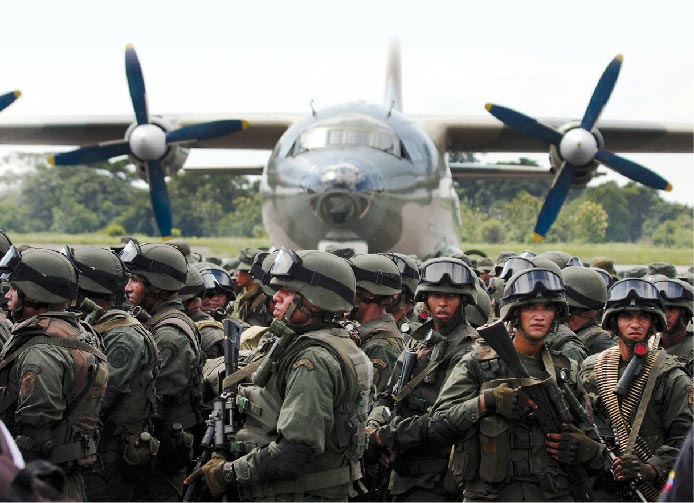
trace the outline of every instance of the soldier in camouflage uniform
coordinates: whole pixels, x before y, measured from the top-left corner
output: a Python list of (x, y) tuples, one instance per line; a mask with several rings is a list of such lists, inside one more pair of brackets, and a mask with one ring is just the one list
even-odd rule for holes
[(475, 286), (476, 292), (476, 303), (465, 305), (465, 316), (472, 327), (476, 328), (485, 324), (491, 321), (491, 313), (492, 307), (491, 300), (485, 289), (483, 288), (483, 284), (479, 278)]
[(184, 286), (187, 275), (187, 266), (185, 258), (176, 248), (161, 244), (149, 244), (137, 245), (131, 242), (123, 250), (120, 256), (130, 274), (125, 290), (131, 304), (146, 310), (152, 316), (145, 325), (154, 337), (158, 349), (159, 369), (155, 383), (158, 401), (156, 411), (152, 416), (154, 427), (154, 435), (161, 443), (158, 453), (158, 463), (148, 477), (146, 488), (135, 495), (135, 500), (154, 501), (178, 501), (182, 495), (182, 484), (186, 468), (193, 458), (193, 433), (202, 421), (200, 410), (202, 387), (202, 368), (206, 359), (200, 347), (200, 334), (195, 324), (183, 311), (183, 307), (177, 292)]
[(247, 499), (284, 501), (346, 500), (352, 491), (352, 484), (361, 477), (360, 459), (364, 443), (364, 425), (371, 400), (372, 366), (365, 354), (352, 342), (347, 332), (333, 320), (353, 308), (356, 282), (350, 266), (345, 260), (329, 253), (316, 251), (291, 251), (282, 249), (273, 263), (271, 283), (277, 286), (275, 315), (297, 333), (275, 363), (266, 381), (240, 386), (238, 391), (246, 418), (245, 426), (236, 435), (237, 444), (245, 454), (237, 459), (228, 461), (219, 454), (188, 479), (187, 483), (202, 475), (213, 496), (227, 493)]
[(415, 292), (420, 279), (419, 266), (412, 256), (395, 253), (386, 253), (395, 263), (398, 267), (402, 281), (402, 292), (394, 298), (392, 303), (386, 307), (387, 312), (393, 315), (396, 324), (406, 343), (410, 338), (413, 331), (421, 325), (415, 318)]
[[(411, 341), (411, 348), (416, 354), (416, 366), (406, 391), (393, 398), (392, 392), (401, 374), (404, 355), (399, 358), (386, 391), (378, 396), (376, 406), (369, 417), (368, 461), (372, 463), (384, 452), (392, 452), (390, 463), (392, 470), (388, 491), (399, 501), (446, 501), (458, 496), (444, 483), (451, 446), (432, 445), (422, 433), (429, 421), (428, 412), (454, 367), (473, 346), (477, 333), (465, 319), (464, 306), (476, 302), (476, 274), (460, 260), (446, 257), (427, 260), (422, 266), (420, 283), (416, 292), (416, 300), (423, 300), (429, 320), (416, 330)], [(393, 414), (387, 411), (397, 403)], [(389, 423), (384, 422), (387, 417), (392, 417)]]
[(385, 255), (369, 254), (355, 255), (349, 260), (357, 281), (357, 305), (351, 314), (351, 318), (359, 323), (356, 329), (360, 342), (360, 347), (370, 359), (374, 367), (374, 382), (376, 393), (384, 391), (393, 370), (394, 365), (404, 348), (404, 340), (394, 321), (393, 316), (386, 312), (385, 305), (392, 303), (393, 296), (400, 294), (402, 288), (399, 270), (395, 263)]
[[(7, 300), (4, 296), (9, 289), (9, 283), (2, 279), (2, 290), (0, 300), (0, 352), (9, 338), (10, 332), (13, 325), (7, 317)], [(12, 245), (11, 241), (4, 231), (0, 230), (0, 257), (4, 256)]]
[(236, 269), (236, 280), (237, 288), (243, 289), (235, 302), (232, 317), (243, 321), (251, 325), (269, 326), (272, 317), (267, 311), (267, 299), (260, 286), (251, 275), (250, 272), (255, 256), (262, 251), (255, 248), (243, 248), (240, 253), (240, 262)]
[(179, 297), (184, 306), (185, 312), (196, 324), (201, 336), (201, 347), (203, 352), (208, 360), (218, 358), (223, 355), (223, 349), (224, 329), (222, 323), (200, 309), (202, 304), (201, 296), (206, 292), (204, 278), (196, 268), (188, 264), (187, 271), (186, 284), (179, 292)]
[(200, 307), (202, 311), (211, 316), (217, 321), (221, 321), (228, 316), (227, 307), (234, 298), (234, 291), (235, 285), (230, 275), (222, 268), (214, 264), (207, 262), (199, 262), (192, 265), (202, 276), (205, 290), (201, 297), (202, 303)]
[[(648, 350), (648, 339), (658, 331), (664, 331), (667, 325), (663, 306), (658, 290), (650, 282), (640, 279), (625, 279), (614, 284), (608, 293), (602, 325), (620, 336), (618, 345), (586, 359), (581, 368), (580, 376), (596, 423), (607, 443), (617, 456), (611, 467), (613, 474), (608, 473), (602, 478), (599, 496), (611, 501), (624, 500), (624, 483), (635, 482), (648, 501), (655, 501), (673, 466), (680, 448), (694, 420), (692, 409), (694, 398), (691, 381), (677, 358), (660, 350)], [(630, 365), (640, 365), (638, 372), (626, 374), (629, 381), (620, 383)], [(618, 395), (617, 384), (624, 385), (623, 391)], [(643, 423), (637, 423), (640, 416)]]
[(605, 331), (598, 323), (598, 316), (607, 299), (607, 288), (604, 281), (596, 271), (580, 266), (570, 266), (561, 270), (561, 275), (565, 284), (567, 301), (570, 312), (566, 324), (582, 341), (590, 354), (597, 354), (616, 344), (609, 332)]
[(655, 282), (655, 286), (660, 293), (664, 304), (667, 323), (667, 329), (660, 334), (660, 344), (668, 353), (677, 357), (683, 362), (690, 376), (694, 375), (694, 333), (692, 329), (692, 322), (694, 298), (694, 288), (689, 283), (676, 279), (669, 279)]
[(151, 435), (150, 415), (155, 401), (154, 379), (158, 362), (156, 346), (152, 335), (122, 307), (127, 279), (125, 267), (117, 255), (108, 249), (90, 246), (75, 248), (64, 247), (63, 252), (80, 272), (77, 304), (81, 306), (86, 320), (101, 336), (108, 359), (108, 383), (100, 414), (104, 426), (97, 453), (97, 461), (84, 475), (87, 497), (89, 501), (131, 501), (137, 485), (142, 483), (156, 457), (157, 440), (151, 440), (139, 450), (136, 446), (142, 433), (147, 431), (145, 438)]
[(73, 501), (84, 501), (86, 497), (81, 468), (95, 462), (98, 442), (99, 408), (106, 389), (108, 369), (98, 336), (88, 325), (80, 322), (78, 314), (66, 311), (66, 306), (77, 298), (78, 287), (76, 270), (66, 257), (55, 251), (36, 248), (25, 248), (21, 253), (13, 245), (0, 262), (0, 271), (12, 286), (6, 295), (11, 314), (16, 323), (11, 338), (0, 357), (0, 419), (5, 422), (26, 460), (46, 459), (62, 468), (67, 475), (66, 496)]

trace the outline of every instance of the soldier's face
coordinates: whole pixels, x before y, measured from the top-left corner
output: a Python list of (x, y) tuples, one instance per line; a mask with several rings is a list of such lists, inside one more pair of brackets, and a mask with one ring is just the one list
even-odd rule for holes
[(520, 321), (522, 332), (528, 339), (534, 340), (544, 338), (549, 332), (556, 315), (555, 307), (550, 304), (539, 302), (521, 306), (520, 310)]
[(294, 291), (287, 288), (282, 288), (278, 291), (277, 291), (273, 297), (273, 301), (275, 302), (275, 306), (273, 310), (273, 317), (275, 318), (282, 319), (285, 315), (288, 309), (293, 302), (294, 301), (295, 293)]
[(11, 287), (5, 295), (5, 297), (7, 300), (7, 307), (10, 312), (14, 312), (18, 310), (21, 306), (21, 302), (20, 298), (19, 293), (14, 287)]
[(127, 297), (128, 301), (131, 305), (136, 306), (140, 305), (144, 296), (145, 292), (145, 284), (143, 278), (135, 275), (131, 275), (126, 285), (125, 290)]
[(254, 281), (252, 277), (249, 272), (245, 271), (236, 271), (236, 283), (239, 288), (249, 288), (254, 285)]
[(667, 307), (665, 311), (667, 323), (667, 330), (671, 331), (678, 327), (678, 322), (682, 314), (683, 317), (683, 314), (679, 307)]
[(638, 311), (629, 311), (619, 313), (617, 317), (617, 323), (618, 329), (622, 337), (631, 341), (640, 342), (644, 341), (647, 337), (652, 321), (650, 314)]
[(219, 292), (213, 291), (206, 291), (202, 298), (201, 310), (207, 313), (214, 312), (216, 309), (225, 307), (228, 301), (228, 297), (226, 293)]
[(436, 321), (443, 323), (448, 322), (460, 308), (461, 299), (459, 294), (436, 292), (428, 292), (427, 297), (427, 308)]
[(484, 282), (485, 286), (489, 286), (489, 283), (492, 276), (493, 278), (493, 271), (480, 271), (479, 276), (482, 280)]

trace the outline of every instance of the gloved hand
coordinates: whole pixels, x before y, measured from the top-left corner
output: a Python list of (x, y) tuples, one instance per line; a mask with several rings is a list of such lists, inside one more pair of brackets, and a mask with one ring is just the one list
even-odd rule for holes
[(386, 464), (385, 460), (389, 457), (389, 453), (392, 449), (392, 436), (386, 425), (372, 431), (367, 437), (367, 441), (364, 455), (364, 459), (367, 464), (374, 464), (379, 463)]
[(511, 388), (507, 383), (503, 383), (484, 393), (486, 409), (488, 413), (494, 413), (502, 416), (514, 422), (520, 420), (528, 408), (530, 399), (527, 394), (520, 389)]
[(215, 452), (207, 463), (201, 467), (193, 471), (184, 481), (184, 485), (190, 485), (198, 478), (203, 477), (210, 493), (217, 498), (222, 495), (236, 483), (235, 475), (232, 467), (225, 468), (226, 458), (222, 455)]
[(633, 480), (649, 482), (655, 480), (657, 474), (654, 467), (649, 464), (643, 463), (636, 455), (630, 454), (615, 459), (612, 467), (615, 481), (628, 481)]
[(600, 453), (600, 444), (590, 438), (580, 429), (572, 425), (562, 425), (563, 433), (548, 433), (546, 442), (547, 452), (551, 454), (553, 458), (559, 462), (569, 464), (577, 464), (585, 463), (594, 459)]
[(461, 433), (453, 426), (445, 416), (441, 416), (430, 420), (427, 430), (427, 441), (430, 447), (439, 448), (449, 446), (457, 441), (461, 437)]

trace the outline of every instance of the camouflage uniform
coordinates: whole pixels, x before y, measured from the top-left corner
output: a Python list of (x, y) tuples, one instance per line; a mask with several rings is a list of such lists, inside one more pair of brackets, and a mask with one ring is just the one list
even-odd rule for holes
[(374, 367), (374, 383), (377, 393), (383, 392), (393, 371), (394, 365), (404, 348), (404, 341), (391, 315), (387, 314), (382, 317), (370, 320), (356, 329), (361, 342), (361, 348), (371, 361)]
[(243, 291), (243, 293), (236, 298), (231, 316), (241, 320), (251, 325), (268, 326), (271, 317), (267, 310), (267, 297), (262, 291), (260, 285), (256, 284), (252, 288)]
[(566, 324), (560, 323), (555, 330), (550, 331), (545, 339), (545, 343), (550, 350), (564, 355), (573, 360), (579, 365), (589, 354), (588, 350), (581, 340)]
[(597, 354), (607, 349), (616, 345), (616, 341), (612, 337), (610, 333), (605, 330), (595, 321), (582, 327), (576, 331), (576, 334), (588, 351), (589, 355)]
[(201, 339), (201, 348), (207, 359), (214, 359), (223, 356), (223, 347), (224, 331), (223, 324), (201, 310), (197, 309), (196, 311), (187, 313), (190, 318), (194, 321), (200, 333)]
[(685, 334), (684, 338), (678, 343), (667, 349), (667, 353), (676, 357), (683, 363), (690, 376), (694, 376), (694, 331), (688, 330)]

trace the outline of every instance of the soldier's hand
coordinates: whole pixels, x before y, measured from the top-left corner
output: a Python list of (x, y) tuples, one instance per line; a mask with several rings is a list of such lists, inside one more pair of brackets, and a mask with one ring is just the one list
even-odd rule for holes
[(562, 433), (548, 433), (546, 437), (546, 442), (547, 452), (558, 462), (569, 464), (585, 463), (595, 458), (600, 453), (600, 444), (588, 437), (585, 433), (575, 426), (564, 424)]
[[(233, 477), (233, 470), (224, 470), (224, 466), (226, 462), (226, 458), (220, 454), (215, 452), (210, 460), (206, 464), (192, 472), (184, 481), (184, 485), (189, 485), (199, 478), (204, 477), (205, 482), (211, 494), (216, 497), (223, 495), (235, 482), (235, 477)], [(230, 472), (232, 476), (229, 476)]]
[(629, 481), (633, 480), (640, 481), (654, 481), (657, 475), (654, 467), (646, 463), (642, 463), (637, 456), (632, 454), (616, 458), (613, 463), (612, 469), (614, 474), (615, 481)]
[(372, 464), (379, 463), (385, 466), (389, 466), (391, 446), (384, 444), (383, 438), (390, 438), (389, 432), (382, 437), (381, 432), (385, 427), (380, 427), (382, 428), (375, 429), (368, 435), (364, 458), (367, 464)]
[(494, 388), (490, 391), (485, 392), (484, 396), (486, 409), (487, 413), (494, 413), (505, 417), (511, 421), (519, 421), (530, 409), (535, 410), (537, 406), (522, 389), (511, 388), (507, 383), (502, 383)]

